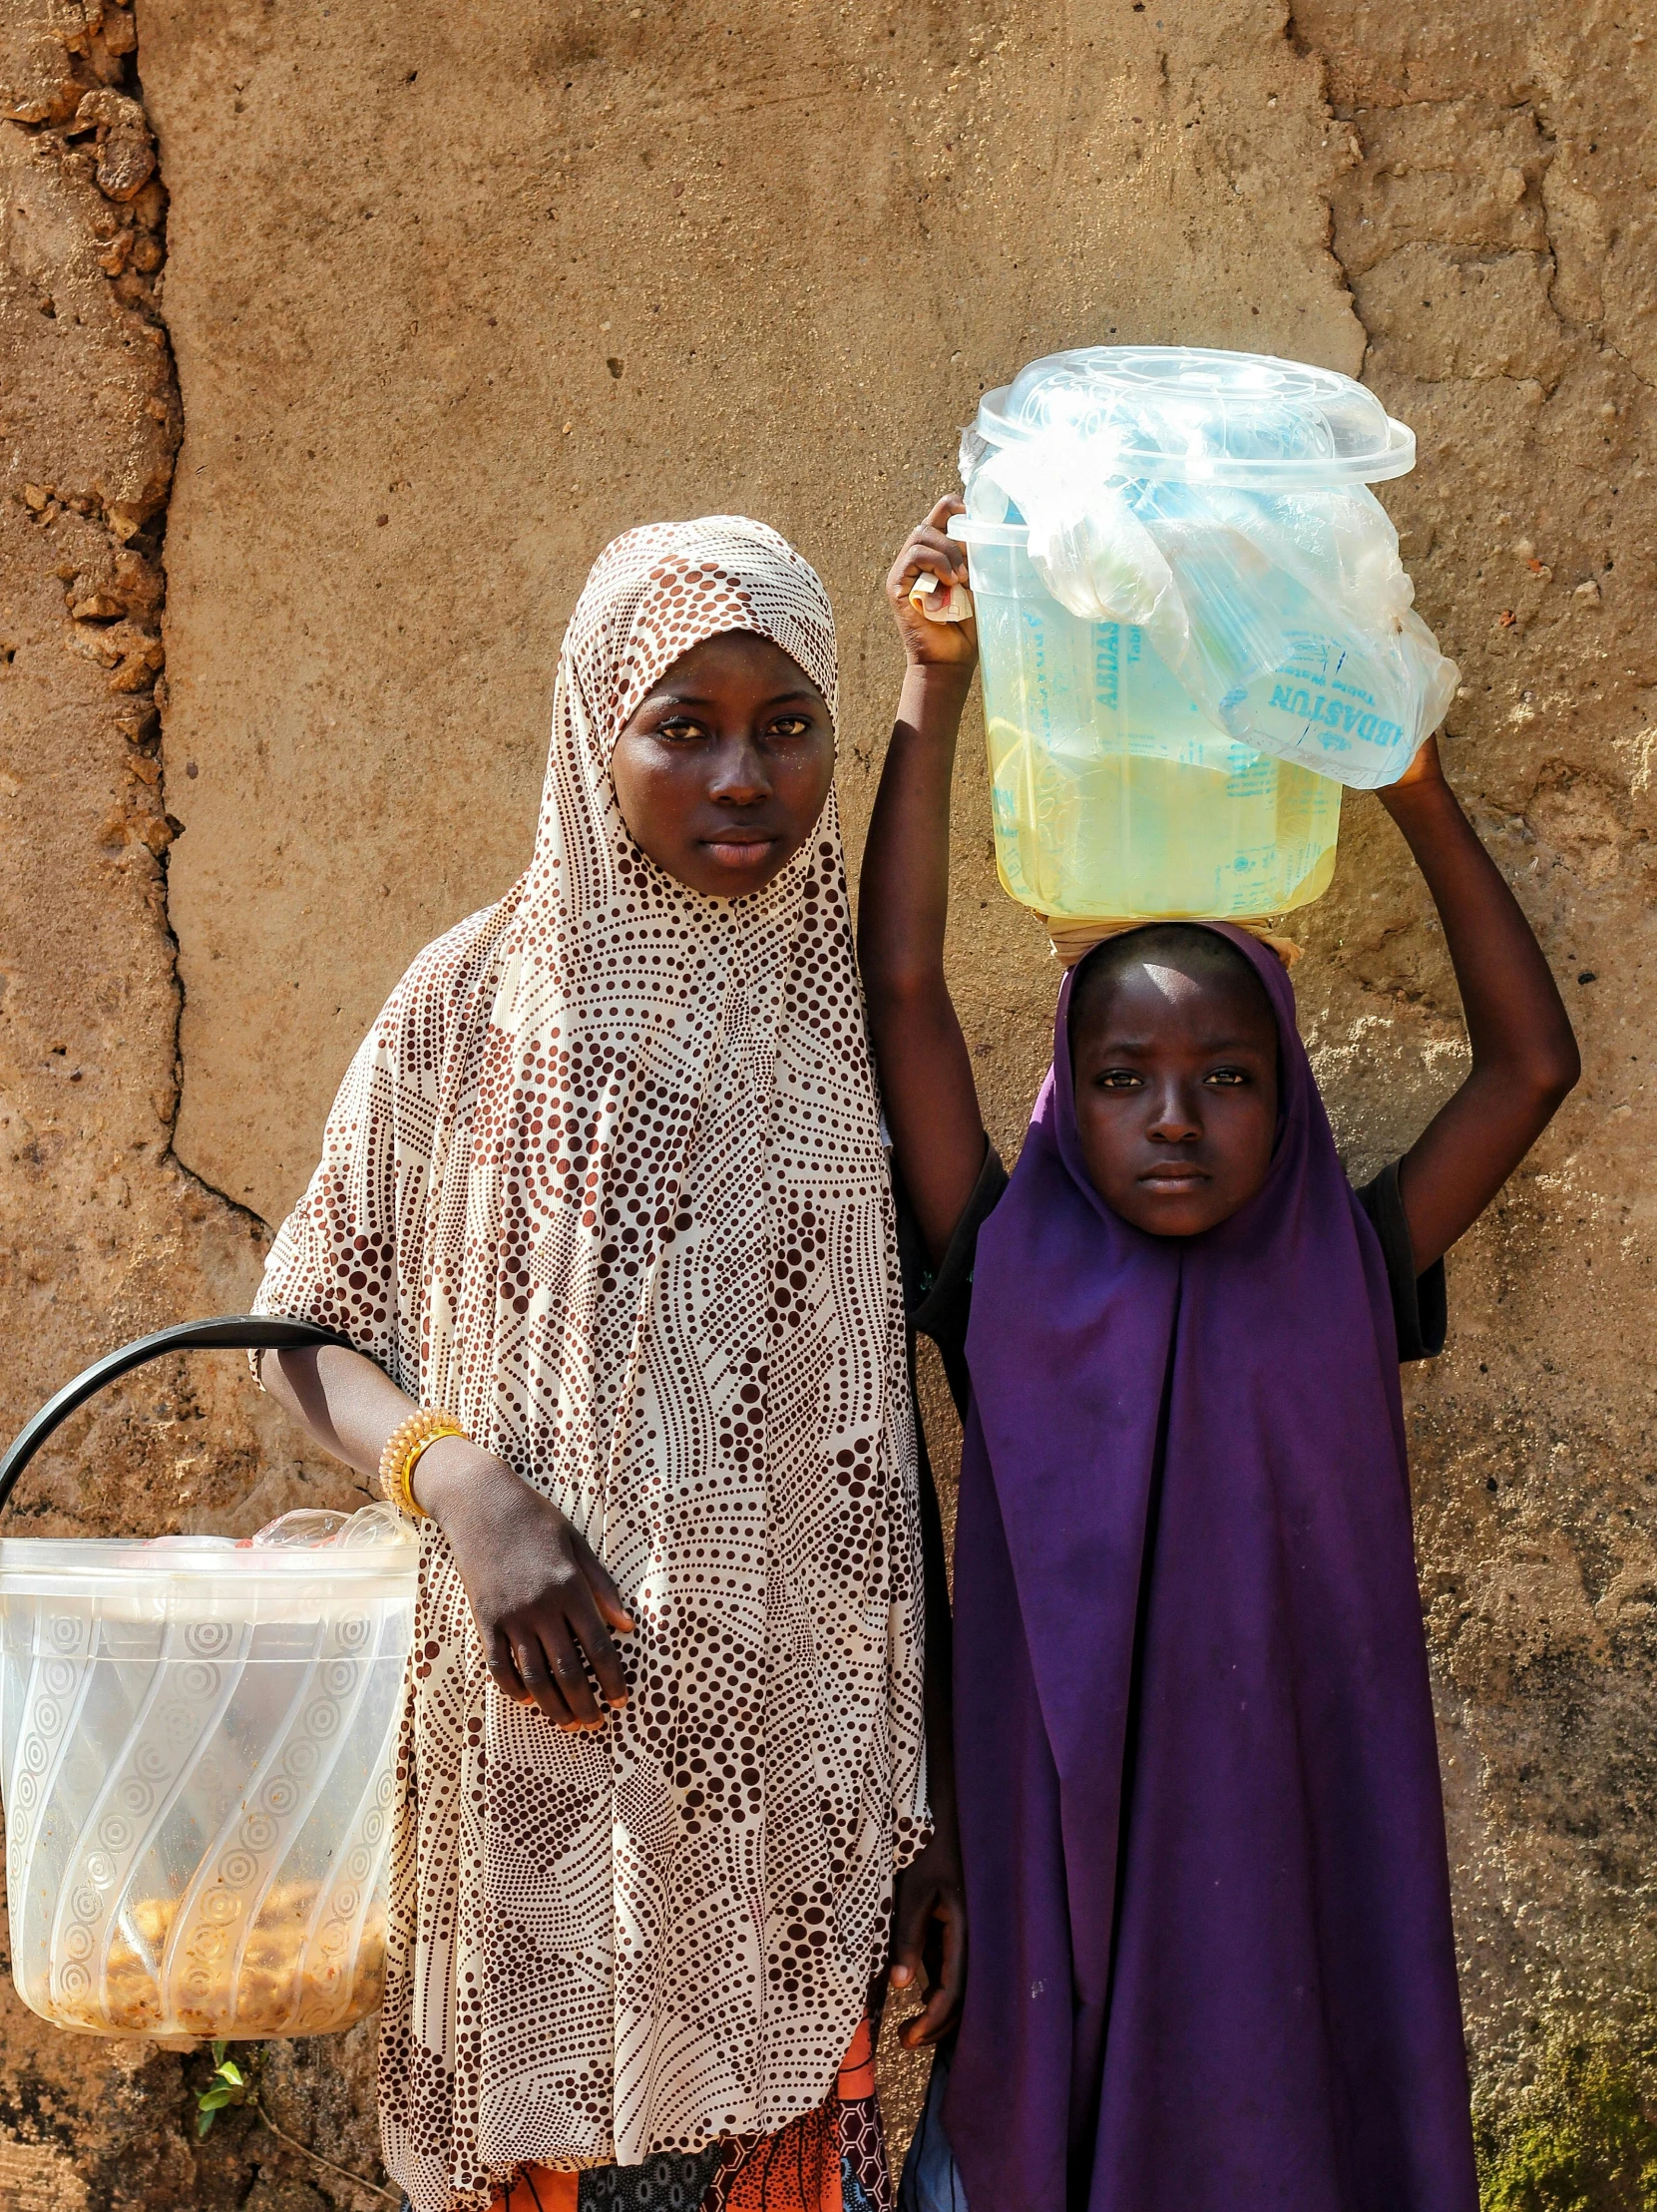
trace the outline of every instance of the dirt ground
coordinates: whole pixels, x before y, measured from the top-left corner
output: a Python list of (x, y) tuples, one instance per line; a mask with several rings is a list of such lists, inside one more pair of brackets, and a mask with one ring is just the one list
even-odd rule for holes
[[(1240, 345), (1360, 372), (1421, 440), (1417, 474), (1385, 489), (1424, 612), (1461, 667), (1449, 770), (1542, 937), (1583, 1040), (1585, 1081), (1536, 1154), (1450, 1262), (1450, 1349), (1406, 1384), (1487, 2193), (1492, 2208), (1631, 2206), (1657, 2148), (1654, 1695), (1652, 976), (1654, 390), (1652, 8), (1607, 1), (1227, 0), (948, 9), (931, 0), (694, 0), (405, 12), (353, 0), (5, 0), (0, 9), (0, 1426), (8, 1429), (96, 1353), (168, 1320), (244, 1305), (350, 1050), (415, 948), (506, 885), (529, 854), (558, 636), (592, 556), (617, 529), (654, 516), (737, 509), (774, 521), (823, 568), (843, 626), (843, 799), (856, 855), (898, 672), (877, 586), (893, 545), (940, 489), (981, 390), (1058, 345), (1119, 340)], [(235, 2113), (195, 2141), (204, 2058), (63, 2037), (7, 1993), (0, 2001), (0, 2206), (303, 2212), (380, 2202)], [(1457, 1079), (1463, 1039), (1442, 938), (1381, 809), (1350, 798), (1335, 889), (1296, 921), (1302, 1021), (1354, 1168), (1381, 1165)], [(86, 1533), (247, 1530), (285, 1505), (344, 1496), (341, 1474), (296, 1452), (232, 1360), (197, 1359), (110, 1393), (28, 1477), (14, 1525)], [(960, 787), (952, 965), (999, 1142), (1015, 1146), (1043, 1065), (1055, 978), (1039, 929), (996, 890), (979, 738)], [(285, 2135), (375, 2178), (372, 2032), (266, 2052), (263, 2102)], [(906, 2134), (918, 2077), (888, 2061), (890, 2120)]]

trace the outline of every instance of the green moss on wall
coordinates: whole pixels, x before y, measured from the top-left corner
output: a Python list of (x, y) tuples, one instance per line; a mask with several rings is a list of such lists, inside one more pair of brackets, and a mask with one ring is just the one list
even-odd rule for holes
[(1482, 2212), (1657, 2212), (1657, 2027), (1634, 2032), (1577, 2030), (1548, 2038), (1527, 2084), (1498, 2102), (1481, 2100), (1477, 2119)]

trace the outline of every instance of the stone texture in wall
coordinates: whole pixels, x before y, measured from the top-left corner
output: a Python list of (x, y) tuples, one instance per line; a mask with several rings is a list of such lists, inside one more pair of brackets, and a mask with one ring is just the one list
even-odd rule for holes
[[(0, 17), (0, 813), (5, 826), (0, 898), (0, 1422), (8, 1437), (58, 1385), (104, 1350), (176, 1318), (239, 1309), (257, 1278), (263, 1227), (207, 1188), (174, 1156), (179, 1000), (165, 873), (178, 826), (164, 796), (160, 714), (165, 513), (182, 423), (173, 357), (161, 311), (169, 211), (137, 75), (132, 11), (92, 0), (30, 0)], [(25, 2010), (10, 1991), (9, 1963), (0, 2013), (0, 2204), (40, 2212), (257, 2205), (260, 2212), (322, 2212), (304, 2160), (240, 2114), (197, 2144), (192, 2096), (212, 2061), (60, 2033)], [(149, 1535), (191, 1526), (251, 1528), (293, 1502), (338, 1502), (338, 1470), (305, 1467), (229, 1362), (207, 1360), (152, 1369), (94, 1403), (27, 1474), (4, 1524), (11, 1534)], [(371, 2037), (360, 2031), (337, 2056), (304, 2044), (271, 2054), (264, 2100), (279, 2126), (373, 2172)]]
[[(1423, 1569), (1452, 1807), (1464, 1986), (1492, 2202), (1620, 2204), (1655, 2147), (1653, 1662), (1657, 1657), (1652, 1366), (1654, 950), (1652, 606), (1657, 349), (1647, 177), (1657, 153), (1650, 9), (1475, 4), (1435, 14), (1338, 0), (1296, 0), (1293, 35), (1324, 63), (1336, 129), (1351, 132), (1356, 155), (1333, 192), (1334, 243), (1371, 341), (1365, 376), (1420, 435), (1427, 465), (1388, 492), (1423, 607), (1462, 664), (1449, 767), (1548, 948), (1583, 1045), (1585, 1079), (1547, 1139), (1451, 1261), (1452, 1342), (1408, 1388)], [(1313, 921), (1302, 1016), (1355, 1153), (1374, 1160), (1405, 1140), (1463, 1059), (1453, 986), (1436, 926), (1377, 807), (1355, 808), (1341, 880)]]

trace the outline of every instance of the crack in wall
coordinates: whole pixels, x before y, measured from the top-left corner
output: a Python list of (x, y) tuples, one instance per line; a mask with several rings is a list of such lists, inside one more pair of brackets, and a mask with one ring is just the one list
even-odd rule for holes
[[(68, 511), (108, 532), (108, 555), (58, 566), (65, 588), (66, 645), (109, 670), (109, 688), (124, 698), (115, 723), (126, 742), (127, 804), (105, 824), (105, 845), (152, 871), (148, 889), (164, 942), (173, 1004), (171, 1087), (162, 1110), (161, 1162), (262, 1236), (269, 1232), (261, 1217), (188, 1166), (176, 1149), (184, 1077), (182, 1042), (185, 990), (169, 899), (169, 852), (185, 825), (166, 807), (166, 538), (176, 459), (183, 435), (182, 397), (163, 305), (168, 244), (168, 195), (144, 94), (139, 27), (129, 0), (87, 0), (77, 24), (36, 26), (36, 49), (14, 70), (5, 120), (75, 179), (96, 186), (104, 208), (92, 221), (97, 263), (110, 287), (115, 314), (141, 326), (158, 371), (141, 409), (163, 428), (163, 452), (153, 455), (138, 481), (24, 484), (22, 497), (43, 528)], [(49, 284), (37, 296), (42, 313), (57, 313)]]
[[(269, 1231), (261, 1216), (217, 1187), (183, 1160), (176, 1146), (185, 1076), (182, 1036), (186, 997), (179, 940), (173, 925), (169, 898), (171, 845), (184, 830), (184, 824), (169, 812), (163, 815), (173, 837), (157, 855), (162, 893), (159, 918), (168, 949), (173, 1006), (173, 1081), (163, 1161), (198, 1190), (219, 1203), (262, 1236)], [(176, 359), (167, 327), (163, 295), (167, 245), (165, 210), (161, 227), (162, 259), (153, 293), (153, 311), (166, 339), (165, 351), (177, 423), (174, 459), (182, 447), (184, 433), (183, 404)], [(165, 195), (166, 188), (159, 146), (149, 123), (142, 78), (142, 42), (135, 19), (134, 41), (129, 58), (129, 88), (141, 111), (154, 151), (155, 179)], [(152, 695), (158, 721), (156, 756), (161, 768), (158, 790), (165, 810), (167, 778), (166, 759), (168, 688), (165, 672), (158, 672)], [(156, 611), (159, 624), (165, 618), (166, 538), (175, 473), (170, 471), (166, 493), (151, 526), (165, 589)]]
[[(1534, 79), (1527, 78), (1523, 94), (1506, 98), (1473, 85), (1457, 93), (1416, 95), (1386, 107), (1386, 116), (1457, 110), (1473, 100), (1488, 113), (1505, 118), (1528, 117), (1535, 125), (1537, 147), (1525, 167), (1523, 200), (1535, 205), (1540, 231), (1539, 249), (1493, 239), (1478, 244), (1450, 230), (1423, 229), (1421, 242), (1437, 245), (1460, 267), (1494, 267), (1534, 250), (1548, 271), (1542, 294), (1562, 342), (1589, 346), (1613, 360), (1646, 391), (1657, 387), (1633, 359), (1606, 334), (1603, 317), (1578, 313), (1559, 296), (1564, 261), (1559, 233), (1559, 207), (1548, 187), (1561, 153), (1553, 103)], [(1313, 63), (1321, 73), (1325, 113), (1331, 124), (1351, 132), (1358, 149), (1351, 169), (1360, 171), (1375, 154), (1363, 131), (1364, 108), (1338, 108), (1329, 97), (1331, 61), (1304, 25), (1293, 0), (1289, 0), (1284, 17), (1284, 38), (1299, 59)], [(1324, 199), (1330, 218), (1329, 251), (1341, 270), (1354, 315), (1367, 334), (1366, 370), (1378, 334), (1362, 308), (1358, 277), (1340, 247), (1342, 190), (1338, 184)], [(1566, 371), (1485, 370), (1459, 371), (1446, 364), (1425, 379), (1439, 385), (1497, 381), (1537, 382), (1551, 398)], [(1413, 240), (1406, 237), (1369, 265), (1375, 269)], [(1457, 164), (1448, 163), (1444, 173), (1457, 173)]]
[[(1338, 124), (1348, 129), (1359, 151), (1351, 158), (1355, 167), (1363, 160), (1362, 143), (1355, 121), (1338, 116), (1329, 97), (1329, 65), (1326, 56), (1301, 31), (1293, 0), (1285, 0), (1282, 21), (1282, 37), (1297, 60), (1311, 63), (1318, 72), (1318, 91), (1325, 119), (1332, 132)], [(1337, 242), (1338, 221), (1333, 189), (1319, 195), (1325, 214), (1325, 248), (1338, 271), (1350, 310), (1364, 337), (1364, 357), (1359, 369), (1360, 380), (1368, 366), (1374, 338), (1362, 312), (1355, 286)]]

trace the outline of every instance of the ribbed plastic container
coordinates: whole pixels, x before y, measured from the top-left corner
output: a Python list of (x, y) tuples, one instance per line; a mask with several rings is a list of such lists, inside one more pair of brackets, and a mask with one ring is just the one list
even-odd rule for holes
[(1397, 780), (1448, 706), (1457, 674), (1415, 610), (1394, 527), (1367, 487), (1414, 466), (1415, 437), (1354, 379), (1310, 364), (1197, 348), (1100, 347), (1049, 355), (983, 399), (960, 450), (967, 513), (951, 529), (967, 543), (991, 732), (998, 858), (1005, 887), (1041, 914), (1067, 921), (1192, 916), (1257, 920), (1305, 905), (1329, 886), (1334, 866), (1341, 784), (1376, 788)]
[(978, 524), (957, 516), (950, 531), (968, 545), (981, 649), (998, 872), (1009, 895), (1055, 923), (1111, 918), (1263, 918), (1303, 907), (1328, 888), (1335, 866), (1342, 786), (1332, 780), (1229, 737), (1206, 718), (1137, 627), (1079, 620), (1049, 594), (1029, 558), (1024, 526)]
[(336, 1524), (320, 1548), (276, 1523), (273, 1542), (33, 1540), (0, 1542), (0, 1755), (14, 1980), (26, 2004), (57, 2025), (112, 2036), (238, 2038), (305, 2035), (346, 2027), (379, 2004), (383, 1979), (385, 1901), (398, 1714), (412, 1631), (417, 1542), (386, 1507), (351, 1517), (289, 1517)]

